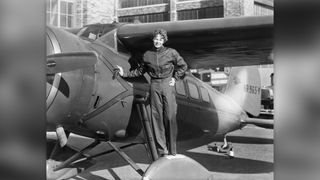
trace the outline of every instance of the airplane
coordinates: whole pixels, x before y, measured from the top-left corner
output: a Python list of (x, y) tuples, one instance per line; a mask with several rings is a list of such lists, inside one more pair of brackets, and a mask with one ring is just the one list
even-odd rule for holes
[[(151, 23), (140, 23), (132, 24), (118, 23), (89, 25), (77, 30), (66, 30), (48, 26), (46, 35), (47, 43), (47, 90), (46, 94), (47, 116), (47, 138), (57, 140), (56, 144), (47, 160), (47, 174), (58, 177), (55, 172), (67, 167), (78, 159), (84, 154), (102, 142), (105, 141), (145, 179), (168, 178), (182, 178), (189, 175), (176, 173), (177, 167), (184, 167), (194, 174), (205, 179), (210, 179), (204, 168), (199, 164), (186, 157), (171, 158), (178, 163), (169, 163), (162, 158), (158, 158), (154, 148), (154, 142), (149, 121), (149, 106), (148, 97), (150, 77), (146, 74), (140, 78), (125, 79), (117, 75), (116, 64), (128, 70), (137, 66), (143, 53), (152, 47), (152, 32), (158, 28), (164, 28), (168, 33), (169, 41), (164, 45), (176, 49), (185, 60), (190, 68), (198, 68), (218, 66), (244, 66), (232, 68), (225, 94), (221, 93), (187, 72), (184, 78), (176, 83), (175, 88), (178, 107), (177, 114), (178, 134), (191, 128), (203, 131), (212, 135), (222, 134), (226, 143), (227, 134), (248, 124), (269, 128), (273, 128), (273, 121), (264, 121), (248, 117), (249, 114), (255, 116), (259, 114), (261, 97), (260, 78), (258, 70), (248, 65), (272, 64), (273, 34), (273, 16), (257, 16), (255, 17), (238, 17)], [(133, 142), (146, 143), (153, 162), (144, 173), (120, 148), (115, 146), (112, 142)], [(65, 161), (57, 164), (49, 160), (67, 143), (69, 133), (94, 138), (94, 142)], [(55, 132), (55, 137), (51, 138), (50, 132)], [(170, 167), (171, 171), (167, 168), (159, 169), (159, 167)]]

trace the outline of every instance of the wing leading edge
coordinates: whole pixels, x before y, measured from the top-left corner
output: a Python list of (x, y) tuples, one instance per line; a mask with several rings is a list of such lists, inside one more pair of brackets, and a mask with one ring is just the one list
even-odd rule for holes
[(164, 28), (168, 33), (169, 40), (166, 44), (166, 46), (174, 48), (178, 50), (180, 54), (184, 57), (190, 67), (194, 68), (224, 66), (240, 66), (247, 65), (272, 64), (271, 55), (273, 47), (273, 16), (253, 16), (249, 17), (220, 18), (182, 21), (150, 23), (132, 24), (127, 24), (120, 27), (117, 33), (118, 38), (130, 51), (134, 52), (138, 51), (143, 52), (152, 47), (152, 42), (151, 40), (153, 31), (158, 28)]

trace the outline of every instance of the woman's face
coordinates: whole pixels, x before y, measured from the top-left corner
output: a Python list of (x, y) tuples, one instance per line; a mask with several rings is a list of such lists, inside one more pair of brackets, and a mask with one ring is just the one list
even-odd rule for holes
[(163, 37), (159, 34), (157, 34), (153, 39), (154, 46), (158, 49), (159, 48), (163, 46), (164, 42), (164, 41)]

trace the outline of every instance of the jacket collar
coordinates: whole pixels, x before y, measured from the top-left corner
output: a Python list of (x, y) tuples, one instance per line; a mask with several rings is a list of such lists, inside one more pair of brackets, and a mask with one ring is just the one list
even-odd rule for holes
[(154, 51), (159, 53), (164, 52), (167, 48), (163, 46), (158, 49), (154, 47), (153, 46), (152, 51)]

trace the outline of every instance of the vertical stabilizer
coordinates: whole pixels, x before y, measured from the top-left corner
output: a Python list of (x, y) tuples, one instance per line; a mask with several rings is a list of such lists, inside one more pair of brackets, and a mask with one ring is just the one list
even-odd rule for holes
[(233, 67), (230, 72), (228, 83), (226, 89), (225, 94), (229, 96), (237, 103), (243, 108), (243, 110), (251, 114), (251, 115), (258, 116), (260, 112), (261, 104), (261, 85), (260, 74), (257, 67)]

